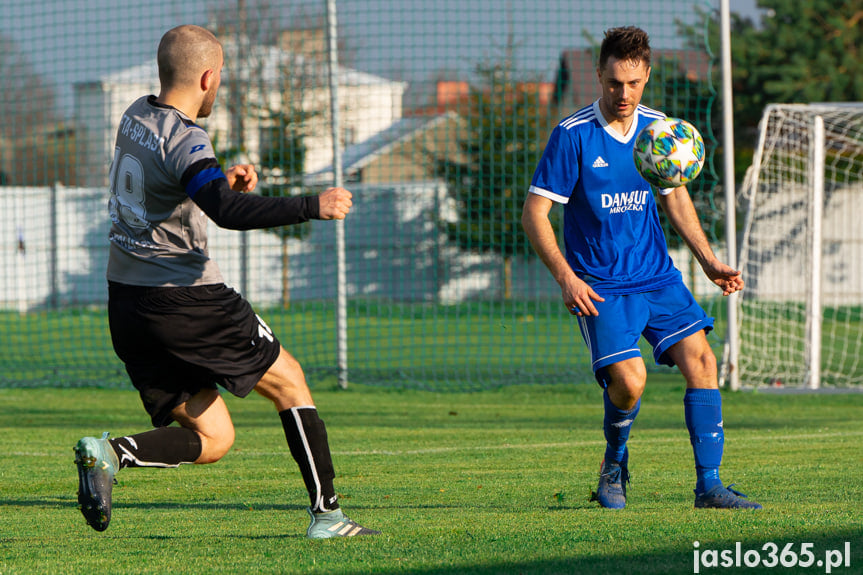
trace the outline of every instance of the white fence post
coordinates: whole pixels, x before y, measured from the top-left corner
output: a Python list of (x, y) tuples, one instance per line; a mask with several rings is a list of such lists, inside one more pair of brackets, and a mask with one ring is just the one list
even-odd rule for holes
[[(344, 389), (348, 386), (347, 296), (344, 220), (335, 221), (337, 268), (337, 315), (336, 320), (338, 385)], [(334, 186), (339, 187), (343, 185), (342, 158), (340, 140), (340, 128), (338, 82), (337, 21), (335, 0), (327, 0), (328, 49), (331, 119), (331, 128), (333, 143), (333, 160)]]

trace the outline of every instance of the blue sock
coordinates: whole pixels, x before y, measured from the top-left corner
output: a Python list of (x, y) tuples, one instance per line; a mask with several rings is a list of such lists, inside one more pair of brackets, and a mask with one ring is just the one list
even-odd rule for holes
[(719, 469), (722, 459), (724, 443), (724, 435), (721, 402), (721, 395), (718, 389), (686, 389), (684, 400), (685, 420), (693, 449), (697, 476), (696, 493), (702, 493), (721, 483), (719, 476)]
[(607, 390), (604, 390), (604, 416), (603, 427), (607, 445), (605, 453), (605, 462), (609, 463), (626, 464), (627, 455), (626, 444), (630, 434), (631, 428), (640, 408), (640, 398), (632, 410), (623, 410), (617, 407), (611, 402)]

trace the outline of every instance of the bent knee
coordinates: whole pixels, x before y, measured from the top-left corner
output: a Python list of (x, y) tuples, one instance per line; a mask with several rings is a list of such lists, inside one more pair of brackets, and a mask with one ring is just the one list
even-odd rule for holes
[(291, 407), (309, 405), (313, 405), (313, 400), (300, 363), (287, 352), (283, 352), (276, 362), (256, 385), (255, 389), (258, 393), (272, 401), (280, 411)]
[(643, 394), (646, 384), (645, 380), (633, 379), (626, 379), (618, 382), (613, 391), (611, 389), (609, 393), (612, 398), (613, 403), (619, 407), (627, 409), (633, 408)]
[(215, 463), (228, 453), (233, 445), (235, 438), (234, 431), (232, 427), (231, 429), (214, 436), (209, 436), (199, 433), (201, 437), (202, 447), (201, 454), (195, 463), (200, 464)]
[(611, 375), (607, 390), (613, 404), (622, 409), (632, 409), (641, 397), (644, 391), (646, 384), (646, 369), (617, 370)]

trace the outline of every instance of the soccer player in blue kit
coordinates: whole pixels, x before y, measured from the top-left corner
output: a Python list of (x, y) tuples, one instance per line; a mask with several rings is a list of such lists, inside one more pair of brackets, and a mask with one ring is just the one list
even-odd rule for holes
[[(640, 407), (640, 400), (646, 384), (646, 368), (637, 343), (642, 335), (651, 344), (656, 363), (677, 366), (686, 381), (684, 412), (696, 466), (695, 508), (762, 508), (739, 492), (725, 486), (718, 475), (725, 441), (716, 360), (706, 337), (714, 322), (696, 302), (670, 258), (651, 187), (634, 166), (633, 145), (639, 130), (664, 114), (640, 104), (651, 70), (649, 36), (637, 26), (607, 29), (600, 50), (597, 73), (601, 89), (600, 99), (563, 120), (553, 131), (534, 174), (523, 208), (522, 223), (531, 244), (560, 286), (565, 307), (578, 318), (579, 328), (590, 352), (595, 377), (604, 391), (604, 433), (607, 443), (595, 498), (603, 508), (624, 509), (629, 478), (627, 440)], [(744, 288), (740, 272), (718, 260), (708, 243), (686, 187), (659, 190), (659, 203), (707, 275), (727, 296)], [(561, 252), (548, 215), (554, 203), (563, 204), (565, 255)]]

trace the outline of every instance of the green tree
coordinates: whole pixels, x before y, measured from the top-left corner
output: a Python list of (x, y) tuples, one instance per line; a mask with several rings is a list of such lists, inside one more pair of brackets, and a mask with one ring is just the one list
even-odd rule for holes
[[(321, 89), (321, 80), (310, 71), (316, 65), (322, 65), (323, 48), (318, 40), (325, 37), (324, 19), (319, 16), (308, 17), (303, 14), (295, 14), (291, 21), (304, 27), (287, 29), (282, 28), (283, 15), (280, 7), (267, 0), (233, 0), (223, 7), (211, 9), (210, 18), (217, 34), (223, 41), (231, 57), (226, 59), (225, 90), (226, 103), (231, 120), (229, 143), (221, 151), (220, 161), (248, 157), (250, 150), (257, 150), (256, 164), (259, 174), (257, 193), (269, 197), (285, 197), (300, 194), (307, 150), (305, 139), (309, 120), (323, 113), (323, 103), (310, 97), (310, 93)], [(283, 308), (287, 308), (290, 302), (289, 249), (290, 240), (303, 240), (312, 232), (308, 223), (265, 229), (279, 238), (281, 246), (281, 299)], [(277, 73), (268, 72), (273, 63), (276, 57)], [(251, 137), (257, 141), (252, 143), (245, 141)], [(343, 53), (352, 54), (346, 47)]]
[[(261, 129), (258, 194), (267, 197), (285, 197), (299, 194), (301, 181), (305, 166), (306, 147), (301, 129), (304, 121), (310, 114), (294, 109), (285, 112), (269, 109), (260, 109), (256, 118), (267, 126)], [(303, 240), (312, 231), (308, 223), (265, 229), (280, 238), (281, 248), (281, 297), (282, 307), (287, 309), (290, 303), (289, 260), (289, 239)], [(234, 146), (223, 145), (217, 133), (212, 139), (218, 162), (225, 168), (234, 163), (236, 159), (246, 155), (245, 149)]]
[[(255, 118), (265, 125), (260, 131), (261, 136), (259, 153), (260, 159), (258, 167), (260, 172), (257, 193), (266, 197), (287, 197), (301, 193), (302, 176), (305, 170), (306, 147), (302, 130), (305, 121), (315, 114), (292, 108), (284, 112), (276, 109), (263, 108), (257, 111)], [(287, 309), (290, 303), (289, 260), (288, 244), (291, 239), (301, 240), (307, 238), (312, 229), (307, 223), (265, 229), (280, 238), (281, 248), (281, 300), (283, 308)], [(245, 155), (245, 150), (234, 146), (222, 145), (217, 133), (212, 139), (218, 162), (225, 167), (233, 163), (236, 159)]]
[(32, 64), (24, 52), (11, 38), (0, 34), (0, 73), (4, 79), (4, 86), (0, 94), (0, 107), (4, 120), (0, 125), (0, 135), (14, 141), (31, 136), (36, 131), (56, 123), (55, 98), (53, 90), (36, 72)]
[(760, 113), (754, 118), (747, 115), (754, 107), (759, 113), (766, 104), (775, 102), (792, 103), (855, 101), (863, 100), (863, 63), (861, 51), (861, 27), (863, 23), (863, 4), (858, 0), (759, 0), (757, 5), (766, 11), (760, 27), (748, 26), (741, 29), (732, 43), (732, 56), (735, 61), (735, 86), (742, 90), (741, 105), (747, 103), (746, 95), (750, 94), (756, 105), (747, 110), (736, 107), (749, 122), (760, 119)]
[[(724, 221), (721, 212), (716, 210), (713, 204), (713, 191), (718, 182), (718, 177), (714, 167), (714, 152), (717, 143), (713, 135), (721, 127), (711, 124), (718, 116), (711, 113), (715, 98), (709, 80), (688, 76), (682, 63), (676, 58), (660, 57), (652, 62), (651, 77), (644, 94), (643, 101), (647, 105), (658, 108), (671, 117), (682, 118), (693, 124), (705, 140), (707, 156), (700, 176), (686, 186), (701, 217), (702, 225), (715, 237), (721, 237)], [(665, 216), (660, 209), (660, 215), (669, 245), (675, 247), (681, 245), (681, 240), (673, 231)]]
[(32, 63), (24, 52), (12, 38), (0, 34), (0, 75), (4, 80), (3, 88), (0, 92), (0, 110), (3, 120), (0, 124), (0, 171), (4, 184), (27, 185), (38, 185), (53, 184), (58, 180), (74, 184), (74, 132), (65, 128), (58, 122), (55, 106), (56, 101), (54, 91), (36, 72)]
[[(757, 5), (764, 13), (759, 24), (731, 13), (731, 45), (734, 123), (737, 175), (739, 180), (750, 163), (759, 123), (766, 106), (772, 103), (793, 103), (863, 101), (863, 62), (860, 39), (863, 22), (863, 6), (859, 0), (758, 0)], [(700, 12), (703, 22), (690, 26), (680, 25), (681, 32), (690, 45), (703, 45), (705, 18), (707, 22), (709, 47), (715, 56), (714, 83), (719, 86), (720, 29), (718, 12)], [(721, 100), (717, 100), (712, 114), (717, 119), (721, 118)]]
[[(305, 170), (306, 147), (302, 128), (309, 117), (316, 115), (294, 108), (285, 111), (263, 110), (263, 117), (269, 126), (262, 130), (261, 163), (263, 177), (259, 189), (260, 195), (272, 197), (285, 197), (299, 194), (301, 190), (301, 180)], [(269, 228), (266, 230), (277, 236), (281, 244), (281, 295), (282, 307), (286, 309), (290, 306), (289, 255), (288, 245), (290, 239), (303, 240), (311, 233), (311, 226), (307, 223)]]
[(540, 104), (538, 82), (516, 82), (510, 58), (506, 58), (503, 62), (478, 68), (479, 84), (471, 86), (466, 108), (462, 113), (462, 128), (457, 139), (458, 156), (434, 157), (435, 173), (448, 183), (448, 193), (456, 202), (458, 221), (443, 223), (449, 239), (465, 250), (482, 253), (496, 253), (504, 257), (504, 299), (512, 297), (512, 257), (535, 255), (522, 234), (520, 221), (524, 196), (542, 152), (544, 109)]

